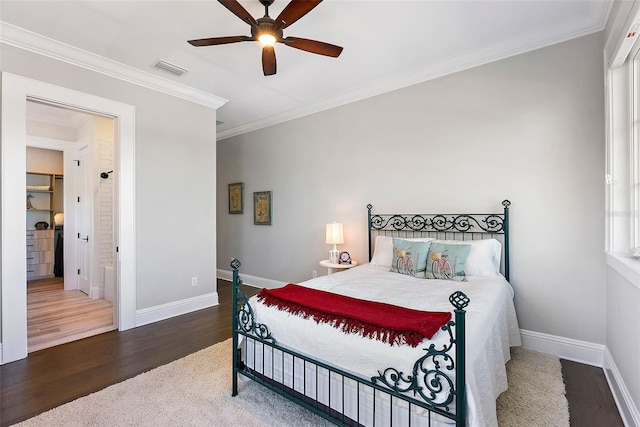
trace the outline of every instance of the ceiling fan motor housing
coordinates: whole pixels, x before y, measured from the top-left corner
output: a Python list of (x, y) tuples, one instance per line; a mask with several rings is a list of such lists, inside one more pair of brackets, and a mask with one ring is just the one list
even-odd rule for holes
[(281, 29), (276, 30), (275, 21), (271, 18), (266, 16), (256, 20), (258, 27), (251, 27), (251, 32), (252, 36), (256, 39), (262, 34), (270, 34), (274, 36), (277, 41), (281, 41), (283, 36), (283, 30)]

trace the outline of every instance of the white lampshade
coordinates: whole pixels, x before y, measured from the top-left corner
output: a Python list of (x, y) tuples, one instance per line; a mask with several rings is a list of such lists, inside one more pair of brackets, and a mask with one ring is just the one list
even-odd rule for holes
[(344, 244), (343, 235), (343, 224), (334, 222), (326, 225), (326, 244)]

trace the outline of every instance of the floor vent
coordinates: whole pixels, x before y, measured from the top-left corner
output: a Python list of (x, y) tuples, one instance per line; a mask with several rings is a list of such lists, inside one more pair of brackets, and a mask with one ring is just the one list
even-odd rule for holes
[(169, 72), (177, 76), (181, 76), (187, 72), (188, 72), (188, 70), (184, 68), (174, 64), (172, 64), (163, 60), (159, 60), (154, 66), (155, 67)]

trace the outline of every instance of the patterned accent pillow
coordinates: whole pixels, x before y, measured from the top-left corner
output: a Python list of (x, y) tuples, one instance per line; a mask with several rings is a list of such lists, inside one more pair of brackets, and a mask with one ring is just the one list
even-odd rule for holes
[(415, 241), (397, 238), (393, 238), (393, 255), (391, 271), (420, 278), (425, 278), (425, 274), (427, 255), (429, 248), (430, 242), (419, 241)]
[(471, 245), (457, 244), (451, 244), (432, 242), (427, 256), (426, 275), (426, 279), (438, 279), (447, 280), (466, 281), (465, 263), (471, 249)]

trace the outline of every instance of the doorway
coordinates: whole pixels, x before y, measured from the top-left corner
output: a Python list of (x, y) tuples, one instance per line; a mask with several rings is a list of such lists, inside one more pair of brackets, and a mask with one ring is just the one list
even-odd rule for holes
[[(114, 226), (116, 222), (117, 201), (115, 197), (114, 174), (114, 119), (32, 100), (27, 100), (27, 188), (38, 209), (27, 210), (27, 234), (43, 238), (27, 241), (27, 322), (28, 352), (34, 351), (116, 329), (115, 299), (117, 295), (113, 278), (116, 270)], [(35, 230), (36, 220), (45, 230)], [(46, 184), (42, 186), (29, 185), (35, 183)]]
[(27, 357), (26, 263), (25, 259), (26, 243), (24, 231), (26, 227), (25, 211), (26, 161), (26, 108), (28, 100), (39, 100), (114, 118), (116, 122), (115, 138), (118, 163), (118, 175), (114, 177), (119, 202), (117, 217), (119, 221), (115, 226), (115, 238), (117, 273), (114, 279), (117, 289), (116, 309), (118, 329), (125, 330), (136, 326), (135, 229), (135, 107), (115, 101), (57, 86), (2, 71), (2, 99), (1, 118), (2, 122), (0, 152), (0, 191), (2, 195), (1, 226), (1, 252), (2, 261), (1, 280), (1, 356), (0, 363), (7, 363)]

